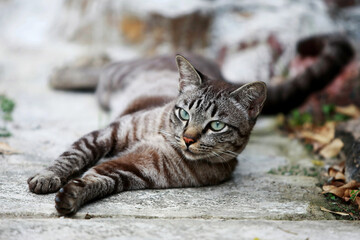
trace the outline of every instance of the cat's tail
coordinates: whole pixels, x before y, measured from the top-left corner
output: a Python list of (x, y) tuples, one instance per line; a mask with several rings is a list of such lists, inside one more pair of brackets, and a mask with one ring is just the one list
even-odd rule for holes
[(349, 41), (344, 37), (340, 35), (321, 35), (307, 38), (299, 41), (297, 45), (297, 53), (302, 57), (316, 57), (315, 63), (308, 67), (300, 74), (280, 84), (272, 86), (268, 86), (268, 96), (262, 111), (263, 114), (274, 114), (280, 112), (286, 113), (302, 104), (309, 96), (311, 94), (322, 89), (326, 86), (340, 74), (344, 68), (346, 66), (351, 62), (354, 57), (354, 51)]

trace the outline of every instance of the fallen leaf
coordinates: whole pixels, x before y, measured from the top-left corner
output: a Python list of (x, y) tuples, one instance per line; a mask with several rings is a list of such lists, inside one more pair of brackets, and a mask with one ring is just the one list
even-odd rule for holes
[(331, 193), (344, 200), (347, 202), (357, 205), (360, 212), (360, 192), (358, 191), (360, 187), (360, 183), (353, 180), (349, 182), (346, 183), (346, 180), (344, 175), (345, 171), (345, 160), (340, 163), (332, 166), (328, 169), (328, 174), (331, 178), (327, 181), (329, 184), (322, 187), (323, 191), (322, 194)]
[(349, 198), (350, 200), (351, 192), (353, 190), (349, 189), (346, 189), (344, 193), (344, 196), (342, 197), (347, 201), (349, 201), (345, 199), (348, 199)]
[(353, 104), (346, 106), (342, 107), (338, 106), (335, 107), (335, 112), (348, 116), (354, 118), (356, 118), (360, 116), (360, 110), (354, 105)]
[(340, 180), (345, 181), (346, 179), (344, 174), (340, 172), (337, 172), (335, 176), (334, 177), (335, 180)]
[(322, 144), (322, 145), (327, 144), (328, 144), (334, 139), (335, 133), (335, 123), (333, 122), (328, 122), (323, 126), (313, 127), (312, 129), (306, 130), (304, 129), (299, 131), (299, 137), (312, 142), (316, 142)]
[(321, 150), (319, 154), (325, 158), (328, 159), (334, 157), (339, 154), (344, 145), (344, 143), (338, 138), (337, 138), (332, 141), (331, 142), (331, 143), (327, 145)]
[(334, 187), (334, 188), (328, 191), (328, 192), (333, 194), (341, 198), (345, 197), (344, 196), (345, 191), (347, 190), (340, 187)]
[(323, 188), (324, 191), (322, 192), (323, 194), (327, 193), (331, 193), (341, 198), (350, 197), (350, 190), (352, 190), (356, 189), (360, 187), (360, 183), (355, 182), (357, 181), (352, 180), (352, 181), (343, 185), (339, 187), (332, 185), (324, 185)]
[(350, 214), (342, 212), (338, 212), (332, 211), (323, 207), (320, 207), (320, 208), (322, 211), (331, 213), (343, 216), (347, 216)]
[(328, 170), (328, 174), (329, 176), (334, 178), (339, 171), (335, 169), (332, 167), (331, 166)]
[(332, 185), (324, 185), (323, 188), (324, 192), (322, 193), (327, 193), (332, 190), (336, 188), (338, 188)]
[(334, 180), (332, 182), (331, 180), (331, 185), (335, 186), (336, 187), (340, 187), (346, 184), (342, 181), (338, 181)]
[(10, 147), (7, 143), (1, 142), (0, 143), (0, 154), (7, 154), (7, 155), (19, 153), (18, 151)]
[(351, 181), (340, 187), (343, 188), (349, 188), (353, 189), (358, 188), (360, 187), (360, 183), (359, 183), (354, 180)]
[(326, 136), (320, 134), (314, 133), (310, 131), (304, 131), (300, 133), (300, 137), (305, 139), (308, 140), (318, 142), (324, 144), (325, 144), (329, 143), (332, 139), (332, 137)]

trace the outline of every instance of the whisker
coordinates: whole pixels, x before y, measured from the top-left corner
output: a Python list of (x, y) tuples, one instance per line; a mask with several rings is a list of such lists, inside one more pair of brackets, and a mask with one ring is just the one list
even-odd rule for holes
[(227, 150), (222, 153), (224, 153), (231, 156), (232, 156), (236, 157), (240, 154)]
[(218, 157), (225, 161), (226, 161), (221, 155), (213, 151), (212, 152), (213, 154)]

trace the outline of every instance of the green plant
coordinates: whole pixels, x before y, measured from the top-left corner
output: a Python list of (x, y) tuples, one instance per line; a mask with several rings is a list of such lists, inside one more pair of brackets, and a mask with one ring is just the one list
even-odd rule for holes
[(324, 115), (326, 121), (344, 121), (349, 119), (349, 116), (343, 115), (345, 114), (337, 113), (336, 113), (335, 109), (336, 109), (334, 104), (324, 104), (326, 105), (322, 105), (322, 111)]
[(306, 112), (305, 113), (301, 113), (298, 109), (296, 109), (291, 112), (289, 120), (289, 124), (292, 126), (300, 126), (306, 123), (311, 123), (313, 120), (313, 118), (311, 114)]
[(276, 169), (270, 169), (267, 173), (276, 175), (295, 176), (302, 176), (317, 177), (319, 176), (320, 168), (316, 167), (303, 167), (299, 165), (284, 165), (286, 166), (281, 166)]
[[(292, 127), (296, 127), (301, 126), (307, 123), (314, 124), (314, 123), (319, 124), (310, 112), (302, 112), (298, 109), (294, 109), (296, 110), (291, 111), (287, 118), (289, 126)], [(323, 115), (325, 122), (330, 121), (344, 121), (349, 119), (350, 117), (346, 115), (339, 113), (336, 112), (336, 108), (334, 104), (326, 104), (321, 106), (322, 115)]]
[(0, 126), (0, 137), (7, 137), (11, 136), (11, 133), (8, 131), (7, 126), (7, 122), (12, 121), (12, 113), (15, 107), (15, 105), (14, 101), (8, 98), (4, 95), (0, 95), (0, 119), (2, 119), (2, 126)]
[(360, 190), (352, 190), (350, 194), (351, 197), (349, 198), (354, 202), (357, 196), (360, 192)]
[(341, 215), (335, 214), (336, 219), (343, 220), (360, 220), (360, 213), (358, 209), (358, 206), (354, 204), (350, 204), (350, 203), (345, 201), (341, 198), (331, 193), (327, 193), (326, 192), (325, 197), (327, 201), (326, 208), (332, 211), (337, 212), (348, 214), (349, 215)]

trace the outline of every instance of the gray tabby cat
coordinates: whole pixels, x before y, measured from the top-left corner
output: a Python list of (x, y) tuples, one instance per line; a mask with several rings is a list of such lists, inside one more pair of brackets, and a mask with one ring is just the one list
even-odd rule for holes
[[(269, 113), (288, 110), (302, 102), (296, 98), (304, 98), (304, 94), (308, 95), (313, 91), (321, 88), (334, 78), (353, 57), (353, 51), (346, 40), (337, 36), (322, 36), (304, 40), (298, 49), (300, 53), (311, 55), (315, 51), (318, 58), (315, 64), (293, 80), (291, 86), (287, 83), (269, 89), (269, 101), (265, 102), (268, 90), (263, 82), (255, 82), (239, 86), (226, 82), (215, 64), (200, 57), (190, 56), (192, 62), (198, 69), (182, 56), (176, 55), (176, 65), (167, 57), (111, 64), (103, 71), (97, 91), (101, 105), (105, 107), (115, 109), (121, 113), (108, 127), (88, 134), (78, 140), (49, 167), (28, 179), (29, 190), (36, 193), (49, 193), (58, 191), (55, 200), (57, 211), (63, 215), (73, 214), (86, 202), (113, 194), (128, 190), (152, 188), (194, 187), (217, 184), (230, 178), (237, 163), (236, 156), (242, 152), (248, 142), (251, 131), (262, 108)], [(71, 179), (88, 169), (80, 178)], [(314, 81), (313, 90), (309, 90), (310, 81)], [(107, 159), (102, 164), (95, 165), (100, 159)], [(316, 46), (311, 50), (307, 49), (306, 44)], [(298, 97), (292, 95), (299, 92)]]

